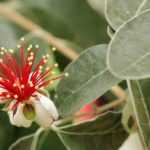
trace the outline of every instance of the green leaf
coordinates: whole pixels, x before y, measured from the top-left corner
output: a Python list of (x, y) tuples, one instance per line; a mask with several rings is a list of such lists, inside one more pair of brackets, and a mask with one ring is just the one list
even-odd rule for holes
[(150, 11), (147, 11), (132, 19), (126, 23), (117, 31), (109, 45), (108, 52), (107, 61), (108, 67), (112, 73), (116, 76), (120, 78), (139, 79), (145, 78), (150, 76), (150, 49), (150, 41), (149, 43), (150, 36), (150, 32), (149, 28), (150, 24)]
[(7, 112), (0, 112), (0, 149), (3, 150), (7, 150), (10, 144), (11, 144), (15, 137), (15, 129), (14, 127), (10, 125), (8, 117), (6, 113)]
[(63, 121), (61, 125), (61, 122), (57, 123), (57, 121), (53, 126), (54, 130), (55, 130), (67, 149), (72, 150), (92, 150), (90, 149), (97, 150), (115, 150), (119, 148), (122, 143), (125, 139), (127, 135), (125, 131), (123, 130), (121, 125), (120, 124), (120, 114), (107, 113), (102, 115), (97, 117), (97, 118), (90, 121), (85, 122), (80, 124), (72, 124), (63, 126)]
[(105, 63), (106, 56), (107, 50), (107, 45), (99, 45), (90, 48), (83, 52), (79, 58), (68, 66), (64, 71), (69, 73), (69, 77), (66, 78), (60, 81), (57, 90), (58, 97), (56, 101), (57, 107), (61, 116), (66, 116), (74, 113), (81, 108), (81, 107), (97, 98), (97, 97), (101, 96), (106, 92), (111, 89), (111, 87), (115, 85), (121, 81), (120, 79), (114, 77), (108, 70)]
[(115, 30), (121, 25), (129, 19), (135, 15), (138, 8), (142, 2), (144, 0), (106, 0), (106, 7), (105, 5), (106, 9), (105, 12), (106, 18), (109, 23), (114, 30)]
[(44, 132), (43, 133), (40, 138), (37, 146), (37, 150), (49, 150), (50, 148), (58, 150), (66, 150), (63, 144), (58, 137), (55, 132), (54, 132), (50, 130)]
[(3, 18), (1, 16), (0, 18), (0, 46), (3, 46), (7, 48), (14, 48), (16, 46), (17, 40), (16, 34), (14, 30), (13, 26), (11, 26), (11, 24)]
[[(100, 135), (106, 134), (110, 132), (115, 129), (117, 125), (118, 127), (118, 123), (120, 119), (120, 115), (119, 113), (117, 114), (116, 112), (116, 114), (112, 112), (108, 112), (106, 113), (101, 114), (94, 118), (86, 121), (87, 120), (85, 120), (81, 122), (73, 122), (70, 124), (67, 123), (67, 122), (61, 123), (61, 120), (54, 123), (56, 127), (55, 127), (57, 132), (58, 129), (58, 132), (64, 131), (66, 133), (74, 133), (79, 135), (90, 134), (102, 134)], [(69, 120), (68, 122), (70, 122)]]
[[(142, 81), (144, 80), (139, 81), (133, 80), (132, 81), (128, 81), (129, 90), (131, 98), (131, 100), (133, 107), (136, 119), (138, 125), (142, 140), (144, 144), (146, 150), (149, 150), (150, 148), (150, 122), (149, 124), (150, 118), (150, 111), (149, 107), (150, 107), (149, 103), (149, 99), (150, 95), (147, 88), (147, 90), (144, 89), (148, 86), (149, 82), (146, 81), (148, 80)], [(147, 84), (144, 83), (147, 82)]]
[(87, 1), (92, 8), (101, 15), (104, 14), (105, 2), (105, 0), (87, 0)]

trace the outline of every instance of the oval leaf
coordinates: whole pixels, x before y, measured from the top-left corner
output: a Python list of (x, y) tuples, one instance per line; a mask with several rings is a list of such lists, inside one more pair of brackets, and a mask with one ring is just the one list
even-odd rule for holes
[(112, 73), (118, 77), (123, 78), (136, 79), (140, 79), (145, 78), (150, 76), (150, 32), (149, 28), (150, 24), (150, 11), (147, 11), (136, 17), (128, 22), (122, 26), (121, 27), (114, 36), (110, 44), (108, 49), (109, 49), (108, 53), (107, 62), (109, 68)]
[(106, 0), (106, 8), (105, 12), (107, 20), (113, 29), (115, 30), (122, 24), (130, 18), (134, 16), (138, 8), (142, 2), (144, 0)]
[(58, 96), (56, 102), (60, 115), (65, 116), (75, 113), (78, 109), (82, 107), (86, 104), (92, 101), (98, 97), (102, 95), (111, 88), (111, 87), (120, 82), (120, 79), (114, 77), (108, 70), (105, 62), (107, 50), (107, 45), (97, 45), (99, 46), (95, 46), (88, 49), (83, 53), (81, 55), (78, 59), (68, 66), (65, 71), (69, 73), (69, 77), (68, 77), (63, 80), (62, 80), (58, 86), (57, 92)]

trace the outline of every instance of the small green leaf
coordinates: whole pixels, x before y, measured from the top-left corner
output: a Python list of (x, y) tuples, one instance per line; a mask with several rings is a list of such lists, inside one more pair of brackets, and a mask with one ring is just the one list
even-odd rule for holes
[(149, 10), (132, 19), (126, 23), (117, 31), (109, 45), (109, 49), (107, 59), (107, 63), (110, 71), (116, 76), (123, 79), (127, 78), (132, 79), (140, 79), (148, 77), (150, 77), (150, 48), (150, 32), (149, 28), (150, 24), (150, 10)]
[(61, 116), (66, 116), (74, 113), (86, 104), (101, 96), (106, 92), (111, 89), (111, 87), (117, 84), (122, 80), (119, 79), (114, 77), (107, 69), (105, 61), (106, 61), (107, 45), (99, 45), (90, 48), (83, 52), (79, 58), (68, 66), (64, 71), (69, 73), (69, 77), (66, 78), (60, 81), (57, 90), (58, 97), (56, 101), (57, 107)]

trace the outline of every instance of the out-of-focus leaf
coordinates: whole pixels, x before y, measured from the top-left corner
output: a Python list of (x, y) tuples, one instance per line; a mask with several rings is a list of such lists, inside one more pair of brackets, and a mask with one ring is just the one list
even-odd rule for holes
[(150, 80), (143, 80), (139, 81), (131, 80), (133, 81), (128, 81), (129, 90), (130, 94), (131, 100), (133, 107), (136, 119), (139, 129), (141, 136), (142, 139), (146, 150), (149, 150), (150, 148), (150, 122), (149, 124), (150, 119), (149, 98), (150, 97), (149, 90), (144, 88), (150, 87), (149, 86), (149, 82)]
[(103, 149), (101, 150), (116, 150), (120, 146), (127, 136), (125, 131), (123, 129), (120, 124), (120, 114), (106, 113), (108, 114), (102, 115), (92, 120), (79, 124), (67, 125), (63, 126), (63, 124), (56, 122), (57, 123), (53, 126), (55, 131), (56, 131), (62, 141), (68, 150), (90, 150), (92, 149), (97, 150)]
[(105, 0), (87, 0), (87, 1), (91, 7), (101, 15), (104, 14), (105, 2)]
[[(45, 29), (53, 33), (57, 36), (64, 39), (69, 39), (69, 40), (74, 42), (78, 45), (82, 47), (86, 47), (94, 45), (100, 43), (102, 43), (107, 40), (106, 31), (105, 29), (106, 25), (106, 21), (95, 12), (92, 9), (87, 3), (86, 1), (80, 0), (45, 0), (42, 1), (38, 0), (22, 0), (21, 2), (22, 7), (19, 9), (26, 15), (34, 21), (41, 25)], [(38, 13), (38, 17), (37, 19), (37, 15)], [(28, 8), (27, 10), (25, 9)]]
[(122, 24), (135, 15), (140, 5), (143, 1), (144, 0), (106, 0), (106, 12), (105, 10), (106, 18), (107, 20), (113, 29), (115, 30)]
[(10, 125), (7, 114), (4, 112), (0, 112), (0, 150), (7, 150), (9, 146), (12, 142), (15, 137), (15, 128)]
[(11, 24), (3, 18), (1, 16), (0, 19), (0, 44), (1, 48), (3, 46), (7, 48), (14, 48), (16, 46), (17, 40), (16, 34), (14, 30), (13, 26), (11, 26)]
[(57, 133), (55, 133), (52, 131), (48, 130), (48, 131), (43, 132), (43, 134), (42, 134), (38, 143), (37, 150), (49, 150), (51, 147), (51, 149), (62, 150), (66, 150), (66, 149), (63, 144), (60, 140), (56, 134)]
[(114, 36), (109, 46), (107, 61), (108, 67), (111, 72), (116, 76), (120, 78), (124, 78), (137, 79), (145, 78), (150, 76), (150, 48), (149, 50), (150, 44), (149, 40), (150, 38), (150, 32), (149, 28), (150, 24), (150, 11), (147, 11), (134, 18), (122, 26), (119, 30)]
[(74, 113), (86, 104), (101, 96), (106, 92), (111, 89), (111, 87), (117, 84), (122, 80), (119, 79), (114, 77), (107, 69), (105, 61), (106, 61), (107, 45), (99, 45), (90, 48), (83, 52), (80, 57), (66, 68), (65, 71), (69, 73), (69, 77), (65, 78), (61, 80), (57, 90), (58, 97), (56, 101), (57, 107), (61, 116), (66, 116)]

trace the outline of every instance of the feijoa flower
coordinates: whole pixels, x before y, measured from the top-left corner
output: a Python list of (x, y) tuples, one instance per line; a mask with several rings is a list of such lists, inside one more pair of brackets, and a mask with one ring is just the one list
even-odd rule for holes
[(17, 58), (12, 49), (8, 50), (4, 48), (0, 48), (0, 103), (7, 103), (7, 108), (4, 110), (7, 110), (9, 115), (10, 121), (13, 125), (19, 126), (28, 127), (35, 121), (40, 125), (44, 127), (49, 127), (54, 120), (58, 119), (58, 113), (53, 101), (48, 98), (41, 90), (54, 83), (54, 81), (63, 77), (65, 75), (61, 75), (56, 77), (53, 76), (53, 68), (58, 67), (57, 63), (50, 67), (45, 67), (49, 58), (49, 54), (42, 56), (39, 62), (35, 61), (37, 54), (39, 50), (39, 46), (37, 45), (34, 46), (30, 45), (26, 47), (23, 41), (18, 47), (20, 52), (19, 53), (19, 58)]

